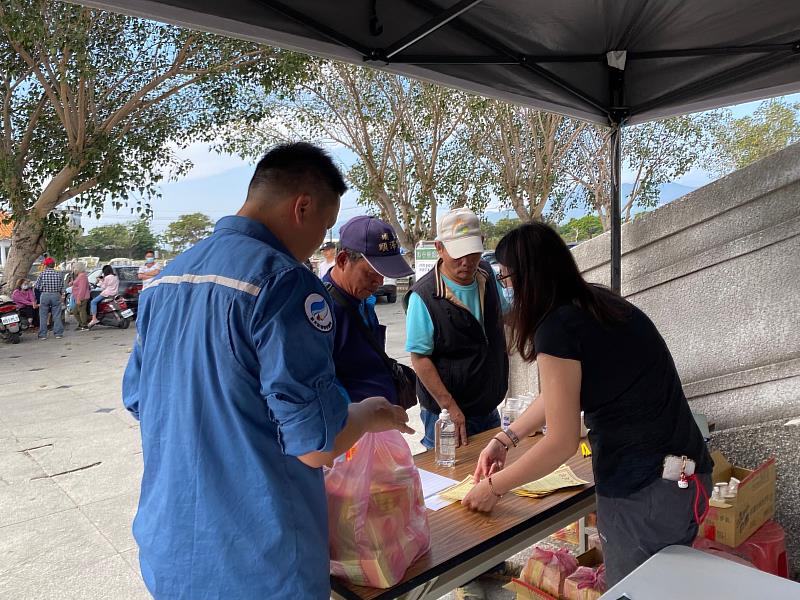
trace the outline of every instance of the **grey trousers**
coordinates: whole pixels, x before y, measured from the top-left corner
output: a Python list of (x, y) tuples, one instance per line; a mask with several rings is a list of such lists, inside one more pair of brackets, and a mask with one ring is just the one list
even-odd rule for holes
[[(626, 497), (607, 497), (597, 494), (597, 513), (599, 534), (602, 540), (607, 582), (608, 587), (613, 586), (652, 556), (669, 545), (691, 545), (698, 533), (698, 525), (695, 521), (693, 505), (697, 491), (695, 482), (691, 482), (688, 489), (680, 489), (676, 482), (660, 478), (644, 488)], [(699, 475), (709, 496), (712, 486), (710, 473)], [(702, 517), (706, 504), (701, 494), (697, 511)]]

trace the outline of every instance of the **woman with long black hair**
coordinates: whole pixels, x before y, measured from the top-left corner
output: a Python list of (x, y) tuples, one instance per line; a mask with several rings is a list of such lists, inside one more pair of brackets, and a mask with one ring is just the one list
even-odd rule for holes
[[(538, 361), (541, 395), (506, 432), (500, 432), (481, 453), (475, 473), (475, 486), (462, 503), (473, 510), (490, 511), (499, 499), (515, 487), (548, 474), (574, 454), (579, 444), (581, 409), (589, 429), (597, 497), (598, 528), (603, 542), (608, 584), (613, 585), (660, 549), (673, 544), (690, 545), (697, 533), (698, 523), (711, 483), (712, 462), (703, 439), (689, 409), (673, 359), (657, 328), (641, 310), (606, 288), (584, 281), (566, 244), (554, 230), (542, 223), (530, 223), (512, 230), (499, 243), (495, 255), (501, 265), (500, 282), (513, 287), (513, 302), (509, 315), (510, 343), (526, 362)], [(511, 466), (503, 468), (508, 447), (547, 424), (546, 436)]]

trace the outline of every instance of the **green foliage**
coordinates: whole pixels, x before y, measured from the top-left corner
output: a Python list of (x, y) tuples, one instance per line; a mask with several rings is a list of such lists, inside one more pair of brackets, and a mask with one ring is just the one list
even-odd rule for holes
[[(635, 177), (630, 193), (622, 199), (622, 221), (630, 221), (635, 208), (652, 208), (658, 205), (661, 185), (681, 177), (704, 158), (709, 144), (709, 132), (716, 128), (721, 113), (715, 112), (687, 115), (636, 125), (623, 129), (622, 142), (623, 167)], [(577, 139), (575, 149), (568, 162), (567, 170), (578, 186), (572, 202), (566, 204), (565, 209), (581, 205), (596, 213), (606, 229), (610, 226), (610, 212), (612, 192), (611, 161), (611, 138), (609, 129), (593, 126), (586, 128)]]
[(800, 141), (800, 103), (790, 103), (783, 99), (771, 99), (761, 103), (754, 113), (740, 118), (733, 118), (731, 111), (725, 111), (717, 126), (712, 130), (713, 144), (713, 152), (709, 153), (705, 166), (719, 177), (753, 163), (789, 145)]
[(141, 218), (126, 224), (118, 224), (95, 227), (77, 241), (76, 248), (76, 254), (83, 256), (97, 256), (104, 261), (120, 257), (135, 259), (142, 259), (147, 250), (157, 250), (157, 239), (151, 230), (146, 219)]
[(550, 214), (561, 215), (563, 202), (570, 194), (575, 184), (563, 167), (574, 148), (576, 139), (588, 124), (558, 115), (494, 100), (485, 99), (473, 104), (465, 126), (460, 133), (472, 156), (463, 162), (468, 165), (467, 178), (484, 177), (491, 191), (504, 207), (512, 208), (520, 219), (525, 221), (541, 218), (548, 204)]
[(214, 224), (207, 216), (202, 213), (193, 213), (191, 214), (183, 215), (169, 225), (163, 235), (164, 241), (171, 246), (173, 250), (180, 252), (190, 247), (202, 239), (208, 236), (212, 231)]
[(505, 217), (498, 220), (497, 223), (493, 223), (486, 219), (481, 220), (481, 230), (484, 236), (484, 244), (486, 248), (492, 249), (496, 247), (500, 240), (504, 236), (510, 231), (523, 223), (522, 219)]
[(599, 217), (594, 214), (589, 214), (579, 218), (573, 218), (565, 224), (559, 226), (558, 230), (561, 236), (568, 242), (574, 242), (585, 241), (603, 233), (603, 226)]
[[(109, 196), (116, 208), (126, 204), (139, 214), (148, 215), (150, 198), (158, 195), (158, 183), (185, 173), (192, 164), (177, 157), (175, 150), (192, 142), (212, 138), (218, 128), (232, 121), (249, 122), (265, 118), (270, 105), (261, 98), (284, 86), (291, 87), (302, 74), (305, 57), (256, 44), (52, 0), (3, 0), (0, 4), (0, 103), (5, 118), (0, 120), (0, 209), (11, 213), (18, 224), (30, 216), (42, 220), (58, 206), (70, 200), (86, 213), (99, 216)], [(12, 246), (12, 270), (27, 271), (35, 241)], [(30, 256), (15, 256), (24, 251)]]
[(438, 204), (469, 207), (478, 212), (482, 211), (489, 199), (488, 183), (459, 134), (471, 105), (480, 100), (461, 92), (367, 68), (324, 61), (312, 61), (307, 72), (308, 78), (282, 106), (276, 116), (253, 127), (248, 124), (227, 129), (223, 148), (249, 158), (259, 157), (266, 145), (285, 139), (311, 139), (323, 144), (344, 146), (354, 155), (354, 161), (347, 171), (347, 179), (358, 195), (358, 202), (386, 220), (394, 227), (403, 246), (410, 251), (416, 242), (434, 236)]
[(80, 231), (72, 225), (68, 214), (60, 211), (52, 211), (48, 216), (45, 222), (44, 233), (48, 254), (55, 259), (57, 263), (64, 261), (67, 257), (71, 255), (75, 249), (80, 235)]

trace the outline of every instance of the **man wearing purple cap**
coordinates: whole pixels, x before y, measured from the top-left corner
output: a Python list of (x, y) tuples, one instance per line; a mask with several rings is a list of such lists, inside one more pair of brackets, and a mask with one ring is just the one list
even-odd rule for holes
[(340, 228), (340, 249), (335, 258), (334, 267), (322, 278), (334, 300), (334, 312), (336, 325), (333, 354), (337, 378), (354, 402), (377, 395), (385, 397), (394, 404), (398, 404), (398, 394), (387, 362), (377, 349), (385, 349), (386, 327), (379, 323), (372, 303), (368, 301), (382, 284), (384, 277), (397, 278), (410, 276), (413, 271), (402, 257), (395, 233), (391, 226), (378, 218), (367, 216), (356, 216)]

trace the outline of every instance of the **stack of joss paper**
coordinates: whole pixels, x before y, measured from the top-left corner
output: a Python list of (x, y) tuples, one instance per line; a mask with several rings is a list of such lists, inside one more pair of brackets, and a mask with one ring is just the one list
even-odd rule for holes
[[(578, 478), (568, 466), (562, 465), (554, 472), (540, 479), (515, 488), (512, 492), (520, 496), (534, 498), (541, 498), (561, 489), (584, 485), (588, 482)], [(463, 481), (440, 492), (439, 496), (445, 499), (454, 500), (462, 500), (474, 485), (472, 476), (468, 476)]]
[(520, 576), (522, 581), (536, 587), (557, 598), (563, 598), (565, 582), (569, 576), (578, 569), (577, 559), (565, 550), (551, 551), (535, 546), (531, 557), (526, 564)]
[(534, 498), (541, 498), (561, 489), (585, 485), (587, 482), (577, 477), (570, 467), (562, 464), (556, 471), (536, 481), (523, 485), (511, 491), (520, 496)]
[(605, 571), (604, 565), (601, 565), (596, 568), (580, 566), (564, 580), (563, 596), (564, 600), (598, 600), (606, 590)]

